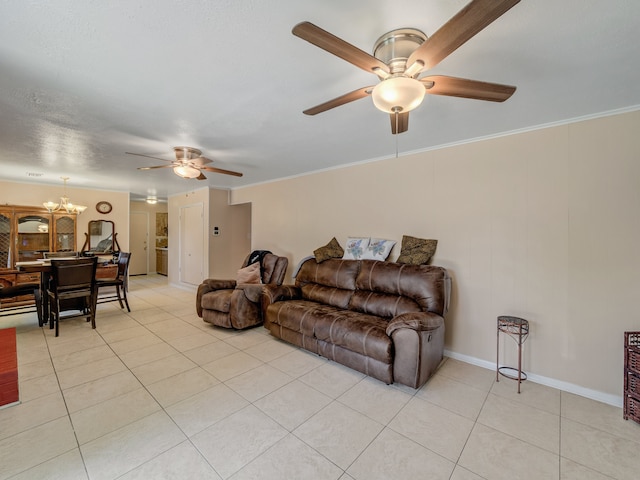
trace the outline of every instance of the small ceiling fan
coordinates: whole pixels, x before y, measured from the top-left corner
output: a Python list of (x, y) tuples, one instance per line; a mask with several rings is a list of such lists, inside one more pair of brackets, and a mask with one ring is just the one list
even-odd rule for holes
[(309, 22), (302, 22), (292, 29), (293, 34), (380, 78), (378, 85), (361, 88), (303, 111), (306, 115), (315, 115), (367, 96), (372, 96), (375, 107), (390, 114), (392, 134), (398, 134), (408, 130), (409, 112), (421, 104), (425, 94), (433, 94), (499, 102), (507, 100), (515, 91), (517, 87), (440, 75), (434, 75), (418, 78), (421, 73), (434, 67), (463, 44), (517, 4), (521, 0), (473, 0), (461, 10), (430, 37), (419, 30), (412, 28), (396, 29), (378, 38), (371, 55)]
[(164, 161), (169, 163), (165, 165), (142, 167), (138, 167), (138, 170), (146, 170), (162, 168), (173, 168), (174, 173), (179, 176), (188, 179), (194, 178), (198, 180), (204, 180), (207, 178), (201, 170), (217, 173), (242, 177), (242, 173), (232, 171), (218, 168), (207, 165), (213, 161), (201, 155), (201, 150), (195, 148), (183, 146), (174, 147), (176, 160), (167, 160), (160, 158), (142, 154), (126, 152), (126, 154), (139, 156)]

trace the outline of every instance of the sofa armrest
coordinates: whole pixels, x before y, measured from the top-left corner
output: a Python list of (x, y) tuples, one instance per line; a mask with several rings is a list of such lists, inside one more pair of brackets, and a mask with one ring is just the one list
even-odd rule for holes
[(423, 331), (432, 331), (437, 329), (444, 325), (444, 319), (439, 315), (429, 312), (412, 312), (402, 314), (395, 317), (390, 321), (386, 329), (387, 335), (391, 337), (394, 332), (400, 329), (407, 328), (418, 332)]
[(236, 280), (205, 279), (199, 286), (197, 291), (196, 300), (196, 311), (198, 316), (202, 318), (202, 306), (201, 304), (202, 296), (210, 292), (218, 290), (234, 289), (236, 286)]
[(394, 381), (416, 389), (421, 387), (437, 369), (443, 358), (445, 325), (442, 316), (429, 312), (405, 313), (392, 319), (387, 327), (386, 331), (393, 341), (395, 353), (393, 368)]
[(263, 286), (262, 307), (264, 312), (270, 304), (280, 301), (297, 299), (301, 298), (301, 292), (300, 288), (292, 285), (277, 285), (269, 284)]

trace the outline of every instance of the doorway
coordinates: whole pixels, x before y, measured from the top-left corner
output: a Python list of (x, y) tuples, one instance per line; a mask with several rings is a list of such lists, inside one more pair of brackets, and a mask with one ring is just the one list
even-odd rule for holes
[(204, 245), (204, 230), (203, 205), (202, 203), (180, 207), (179, 239), (180, 245), (179, 249), (180, 253), (179, 277), (180, 281), (186, 283), (197, 286), (203, 281), (204, 275), (204, 260), (205, 256)]
[(148, 271), (149, 258), (148, 257), (149, 251), (148, 247), (149, 229), (149, 216), (147, 212), (132, 212), (130, 214), (130, 244), (131, 258), (129, 268), (129, 275), (146, 275)]

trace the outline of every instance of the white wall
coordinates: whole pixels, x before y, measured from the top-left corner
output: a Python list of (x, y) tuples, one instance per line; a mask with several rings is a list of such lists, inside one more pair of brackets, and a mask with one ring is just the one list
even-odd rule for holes
[[(446, 321), (446, 347), (452, 355), (489, 367), (495, 360), (497, 315), (518, 315), (531, 321), (531, 334), (525, 345), (524, 366), (532, 378), (612, 403), (620, 403), (623, 374), (622, 343), (624, 330), (640, 330), (640, 315), (634, 298), (640, 293), (640, 110), (455, 146), (233, 190), (232, 203), (252, 202), (252, 243), (290, 257), (289, 275), (300, 260), (335, 236), (343, 246), (348, 235), (367, 235), (398, 240), (390, 259), (397, 258), (402, 234), (440, 240), (433, 263), (449, 268), (455, 282), (451, 310)], [(515, 362), (515, 344), (503, 341), (506, 363)]]
[[(234, 279), (244, 259), (250, 252), (251, 245), (250, 234), (250, 223), (251, 205), (229, 205), (229, 190), (210, 189), (210, 209), (208, 238), (209, 248), (209, 269), (208, 278), (229, 279)], [(213, 236), (213, 227), (218, 227), (219, 235)]]

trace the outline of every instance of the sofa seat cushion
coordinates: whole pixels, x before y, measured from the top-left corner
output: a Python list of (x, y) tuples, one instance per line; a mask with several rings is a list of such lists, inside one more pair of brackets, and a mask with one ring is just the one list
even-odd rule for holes
[(292, 331), (297, 332), (308, 337), (314, 338), (314, 327), (316, 321), (324, 316), (340, 311), (338, 308), (323, 304), (306, 300), (289, 300), (291, 301), (277, 302), (268, 306), (266, 315), (270, 322)]
[(231, 297), (234, 291), (235, 290), (229, 289), (231, 290), (219, 290), (207, 293), (202, 296), (201, 304), (203, 309), (214, 310), (220, 312), (224, 312), (228, 313), (230, 310)]
[(315, 335), (317, 339), (379, 361), (389, 364), (393, 362), (393, 344), (391, 338), (385, 333), (388, 322), (382, 318), (348, 310), (338, 310), (318, 319), (315, 324)]
[(392, 341), (386, 333), (388, 321), (379, 317), (356, 312), (306, 300), (292, 300), (284, 302), (277, 302), (268, 306), (267, 315), (269, 322), (311, 338), (335, 345), (359, 354), (370, 357), (387, 364), (392, 363), (393, 350)]

